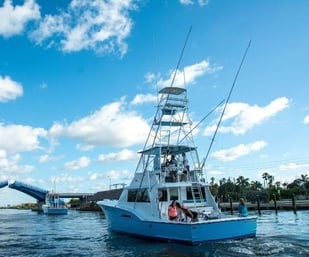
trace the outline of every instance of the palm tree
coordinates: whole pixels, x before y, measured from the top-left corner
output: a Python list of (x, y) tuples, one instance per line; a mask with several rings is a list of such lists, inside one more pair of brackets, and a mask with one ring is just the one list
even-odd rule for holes
[(288, 184), (289, 183), (285, 182), (281, 185), (286, 189), (286, 188)]
[(264, 181), (264, 189), (266, 186), (269, 175), (267, 172), (264, 172), (262, 175), (262, 177)]
[(308, 200), (308, 195), (306, 187), (306, 185), (309, 181), (308, 175), (306, 173), (305, 175), (301, 174), (301, 178), (302, 186), (304, 190), (306, 197)]
[(250, 185), (251, 189), (257, 191), (255, 190), (259, 190), (262, 189), (263, 185), (258, 181), (251, 181)]
[(268, 184), (270, 189), (272, 186), (272, 184), (274, 180), (274, 176), (273, 176), (269, 174), (268, 177)]
[(214, 186), (214, 183), (215, 179), (216, 178), (212, 177), (210, 179), (210, 185), (213, 186)]
[(239, 187), (240, 193), (240, 195), (243, 195), (243, 189), (247, 188), (249, 185), (249, 178), (244, 178), (243, 176), (239, 176), (236, 180), (236, 185), (240, 186)]

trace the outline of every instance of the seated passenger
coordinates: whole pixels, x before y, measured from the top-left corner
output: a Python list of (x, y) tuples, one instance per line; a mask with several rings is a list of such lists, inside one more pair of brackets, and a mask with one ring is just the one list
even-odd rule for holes
[(168, 212), (169, 220), (171, 220), (176, 221), (178, 216), (177, 207), (176, 202), (177, 204), (176, 200), (173, 200), (171, 204), (170, 204), (168, 208)]
[(186, 217), (190, 217), (191, 218), (191, 222), (195, 222), (198, 221), (198, 213), (189, 209), (184, 205), (181, 205), (177, 202), (176, 204), (178, 209), (179, 207), (183, 213), (184, 213)]

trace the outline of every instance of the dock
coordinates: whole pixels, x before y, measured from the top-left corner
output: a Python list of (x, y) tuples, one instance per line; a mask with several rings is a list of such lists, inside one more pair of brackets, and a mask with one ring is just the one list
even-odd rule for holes
[[(291, 200), (277, 200), (276, 202), (272, 201), (267, 202), (269, 203), (265, 203), (261, 202), (258, 206), (258, 203), (253, 203), (247, 202), (246, 205), (249, 211), (258, 210), (284, 210), (288, 211), (305, 210), (309, 210), (309, 199), (307, 200), (295, 200), (295, 203)], [(232, 202), (232, 204), (228, 202), (223, 202), (218, 204), (219, 208), (223, 211), (229, 211), (234, 210), (232, 211), (237, 211), (239, 203), (237, 202)]]

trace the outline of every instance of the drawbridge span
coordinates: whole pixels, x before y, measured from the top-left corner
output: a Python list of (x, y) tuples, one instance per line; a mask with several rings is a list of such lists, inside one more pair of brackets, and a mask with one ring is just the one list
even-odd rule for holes
[[(46, 195), (50, 192), (47, 190), (37, 187), (27, 184), (22, 182), (16, 181), (12, 183), (8, 183), (8, 181), (0, 181), (0, 188), (7, 186), (10, 188), (20, 191), (34, 198), (39, 202), (45, 202)], [(94, 193), (58, 193), (59, 197), (62, 198), (78, 198), (82, 200), (86, 200), (89, 196), (90, 197), (94, 195)]]
[(8, 181), (7, 180), (5, 181), (0, 181), (0, 188), (2, 188), (8, 185)]
[(24, 193), (36, 199), (41, 202), (41, 201), (45, 201), (46, 195), (49, 191), (38, 187), (33, 186), (17, 181), (14, 182), (8, 185), (9, 187), (10, 188), (15, 189)]

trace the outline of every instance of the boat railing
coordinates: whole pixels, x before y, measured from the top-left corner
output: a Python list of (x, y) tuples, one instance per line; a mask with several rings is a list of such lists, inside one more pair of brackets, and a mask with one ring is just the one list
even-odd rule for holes
[[(189, 200), (188, 202), (187, 200), (182, 202), (188, 204), (187, 207), (191, 210), (197, 213), (198, 216), (197, 216), (199, 220), (204, 220), (218, 218), (218, 215), (214, 212), (214, 208), (211, 206), (205, 206), (205, 204), (203, 204), (200, 206), (194, 207), (194, 206), (189, 204)], [(169, 205), (167, 204), (163, 204), (161, 207), (161, 211), (160, 216), (161, 214), (161, 219), (169, 221), (168, 213), (168, 209)], [(177, 222), (186, 223), (191, 220), (184, 219), (181, 214), (176, 221)], [(176, 222), (174, 221), (173, 221), (171, 222)]]
[(201, 171), (196, 169), (188, 171), (189, 172), (184, 172), (182, 167), (172, 166), (174, 165), (166, 166), (162, 165), (160, 170), (155, 170), (155, 174), (158, 175), (158, 178), (161, 183), (178, 182), (199, 182), (201, 181), (200, 174), (201, 176)]

